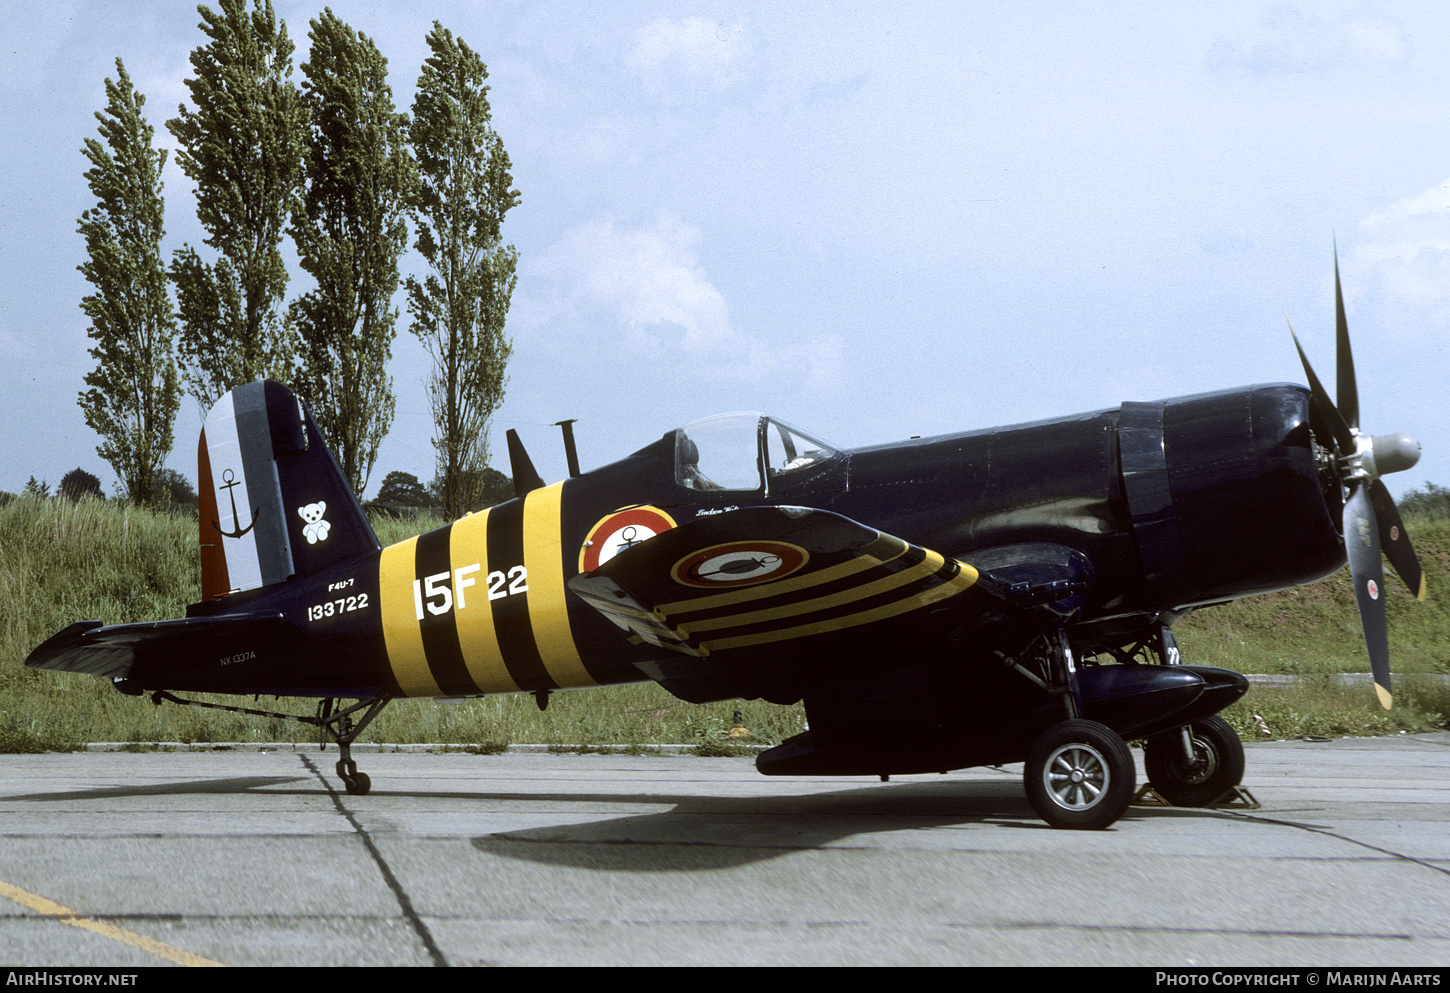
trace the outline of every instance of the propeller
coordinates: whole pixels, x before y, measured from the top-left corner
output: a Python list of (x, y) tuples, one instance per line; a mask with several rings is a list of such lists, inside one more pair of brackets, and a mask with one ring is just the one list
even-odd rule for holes
[(1336, 253), (1335, 264), (1336, 320), (1336, 405), (1315, 373), (1290, 324), (1289, 328), (1311, 388), (1312, 400), (1310, 429), (1320, 444), (1330, 452), (1329, 463), (1341, 493), (1346, 493), (1343, 511), (1343, 538), (1377, 695), (1385, 710), (1392, 706), (1382, 553), (1418, 600), (1425, 600), (1426, 582), (1396, 506), (1380, 476), (1415, 466), (1421, 451), (1418, 441), (1407, 434), (1367, 435), (1359, 430), (1359, 402)]

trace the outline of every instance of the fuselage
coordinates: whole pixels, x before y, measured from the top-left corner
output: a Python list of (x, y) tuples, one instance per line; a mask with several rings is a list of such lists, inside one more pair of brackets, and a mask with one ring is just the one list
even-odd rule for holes
[[(140, 687), (335, 696), (450, 696), (539, 691), (643, 680), (640, 665), (660, 656), (659, 649), (630, 639), (567, 589), (568, 579), (597, 565), (603, 542), (613, 549), (696, 519), (759, 503), (827, 510), (964, 562), (998, 562), (1004, 550), (1039, 544), (1069, 551), (1087, 591), (1069, 621), (1080, 652), (1121, 644), (1157, 623), (1163, 612), (1309, 583), (1338, 569), (1345, 561), (1336, 521), (1325, 500), (1308, 423), (1308, 390), (1274, 384), (1143, 404), (1033, 423), (851, 450), (775, 453), (770, 419), (761, 418), (754, 480), (748, 457), (726, 483), (704, 486), (687, 474), (681, 429), (621, 460), (311, 576), (198, 604), (191, 616), (247, 614), (273, 619), (242, 638), (218, 632), (207, 642), (158, 642), (139, 656), (129, 681)], [(787, 449), (810, 440), (778, 427)]]

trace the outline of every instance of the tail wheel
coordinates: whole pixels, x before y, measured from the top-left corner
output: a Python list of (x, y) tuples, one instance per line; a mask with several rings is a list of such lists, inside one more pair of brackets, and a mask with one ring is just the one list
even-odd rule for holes
[(1201, 807), (1212, 803), (1242, 780), (1245, 765), (1243, 745), (1227, 721), (1215, 716), (1193, 723), (1190, 728), (1193, 757), (1191, 763), (1185, 754), (1181, 731), (1168, 732), (1147, 740), (1145, 751), (1145, 768), (1149, 782), (1163, 798), (1179, 807)]
[(369, 793), (371, 788), (371, 781), (367, 773), (357, 772), (356, 763), (349, 758), (339, 761), (336, 765), (336, 772), (343, 783), (347, 793), (351, 795), (365, 795)]
[(1134, 792), (1135, 765), (1125, 742), (1115, 731), (1095, 721), (1068, 720), (1049, 728), (1033, 746), (1024, 771), (1025, 784), (1030, 802), (1039, 815), (1053, 827), (1076, 829), (1103, 829), (1114, 823), (1126, 809)]

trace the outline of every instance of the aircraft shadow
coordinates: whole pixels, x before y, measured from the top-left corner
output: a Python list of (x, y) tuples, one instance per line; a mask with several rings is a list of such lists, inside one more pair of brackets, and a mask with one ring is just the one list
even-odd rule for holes
[[(649, 798), (633, 795), (616, 798), (631, 803), (674, 800), (673, 810), (582, 823), (502, 832), (473, 838), (473, 847), (486, 854), (567, 868), (637, 872), (702, 871), (733, 868), (804, 851), (841, 846), (842, 839), (886, 831), (929, 830), (974, 825), (1012, 829), (1053, 830), (1033, 812), (1019, 781), (1005, 780), (999, 783), (902, 783), (790, 797), (751, 798), (682, 796)], [(1206, 813), (1199, 811), (1130, 808), (1123, 819)], [(608, 797), (556, 796), (559, 801), (600, 802)]]
[[(564, 806), (659, 805), (670, 810), (496, 833), (471, 838), (471, 845), (483, 854), (571, 869), (636, 872), (703, 871), (729, 869), (822, 848), (857, 847), (842, 840), (881, 832), (920, 831), (978, 825), (992, 829), (1053, 830), (1034, 813), (1016, 776), (1006, 775), (1000, 780), (898, 782), (788, 796), (746, 797), (683, 794), (678, 792), (564, 793), (385, 790), (343, 801), (361, 813), (371, 799), (392, 798)], [(304, 795), (321, 792), (314, 788), (285, 788), (290, 784), (316, 780), (312, 775), (233, 777), (0, 796), (0, 801), (50, 802), (196, 794)], [(1168, 816), (1221, 816), (1211, 811), (1131, 807), (1118, 823)]]
[(151, 785), (106, 787), (84, 790), (70, 790), (0, 796), (0, 802), (21, 801), (54, 801), (133, 797), (156, 795), (223, 794), (257, 790), (305, 780), (316, 780), (311, 774), (298, 776), (236, 777), (165, 783)]

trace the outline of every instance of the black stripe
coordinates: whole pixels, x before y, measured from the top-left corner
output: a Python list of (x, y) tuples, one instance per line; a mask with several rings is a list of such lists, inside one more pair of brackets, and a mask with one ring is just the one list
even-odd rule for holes
[(505, 577), (502, 586), (495, 586), (496, 580), (490, 580), (490, 588), (503, 590), (506, 594), (491, 601), (498, 645), (510, 677), (525, 692), (556, 688), (556, 684), (545, 670), (533, 633), (526, 592), (508, 593), (515, 585), (515, 569), (523, 565), (523, 499), (515, 499), (490, 510), (487, 525), (488, 573), (500, 573)]
[[(447, 695), (462, 695), (479, 693), (479, 689), (468, 673), (459, 642), (456, 624), (456, 601), (443, 614), (436, 615), (428, 609), (430, 602), (436, 606), (439, 602), (438, 597), (427, 598), (425, 584), (423, 594), (424, 611), (420, 626), (425, 656), (431, 673), (441, 692)], [(416, 543), (415, 576), (420, 579), (446, 572), (447, 578), (434, 585), (447, 587), (452, 597), (452, 581), (450, 543), (451, 525), (421, 535)]]
[[(235, 389), (233, 402), (237, 437), (250, 506), (237, 506), (238, 515), (246, 515), (252, 527), (261, 575), (260, 583), (265, 586), (291, 579), (294, 566), (277, 471), (275, 465), (263, 383), (254, 382)], [(234, 522), (233, 531), (244, 526), (239, 522)]]
[[(721, 605), (701, 610), (691, 610), (687, 607), (669, 612), (668, 617), (672, 624), (686, 624), (702, 620), (765, 609), (773, 609), (795, 603), (846, 595), (851, 591), (917, 566), (926, 558), (925, 549), (912, 545), (896, 558), (840, 579), (742, 603)], [(702, 591), (702, 596), (716, 596), (716, 591)], [(802, 575), (798, 573), (789, 578)]]
[(869, 597), (830, 606), (817, 611), (727, 628), (692, 634), (687, 640), (690, 645), (695, 646), (748, 635), (764, 633), (865, 613), (880, 607), (909, 600), (922, 595), (950, 581), (959, 571), (959, 564), (948, 558), (935, 572), (896, 589)]

